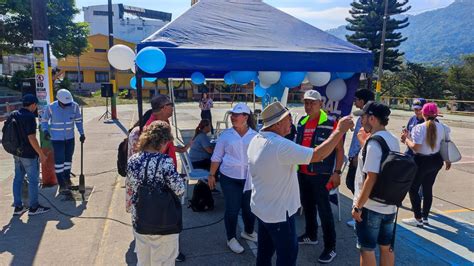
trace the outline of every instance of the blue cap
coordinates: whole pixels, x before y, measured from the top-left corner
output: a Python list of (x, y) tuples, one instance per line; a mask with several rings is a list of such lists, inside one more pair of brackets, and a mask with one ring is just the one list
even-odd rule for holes
[(426, 100), (423, 98), (416, 98), (413, 100), (412, 109), (422, 109), (423, 105), (426, 104)]
[(31, 94), (25, 94), (22, 99), (22, 103), (25, 104), (30, 105), (36, 103), (38, 103), (38, 99), (35, 95)]

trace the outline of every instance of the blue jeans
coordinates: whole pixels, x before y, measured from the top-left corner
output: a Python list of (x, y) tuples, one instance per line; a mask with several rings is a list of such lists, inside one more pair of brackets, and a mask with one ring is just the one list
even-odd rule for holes
[(286, 222), (274, 223), (266, 223), (259, 219), (258, 220), (258, 237), (257, 266), (264, 266), (271, 265), (272, 257), (276, 250), (277, 255), (276, 264), (277, 266), (281, 265), (288, 266), (296, 265), (296, 263), (298, 252), (298, 246), (295, 225), (295, 214), (290, 217), (287, 216)]
[(390, 245), (394, 236), (393, 233), (394, 225), (395, 213), (391, 214), (383, 214), (364, 208), (363, 207), (361, 217), (363, 222), (356, 222), (355, 226), (357, 238), (357, 248), (363, 251), (371, 251), (375, 249), (377, 244), (384, 246)]
[(220, 177), (220, 181), (225, 200), (225, 212), (224, 219), (227, 237), (228, 241), (236, 236), (236, 230), (238, 215), (241, 208), (242, 210), (242, 217), (244, 225), (244, 231), (250, 234), (254, 232), (255, 216), (251, 211), (250, 207), (250, 203), (251, 191), (243, 192), (245, 180), (231, 178), (221, 174)]
[(29, 197), (29, 207), (35, 209), (38, 205), (38, 195), (39, 173), (39, 165), (38, 158), (25, 158), (14, 156), (15, 172), (13, 182), (13, 187), (14, 207), (20, 207), (23, 205), (22, 200), (22, 185), (26, 173), (29, 183), (28, 187)]
[(65, 182), (70, 180), (70, 176), (72, 163), (72, 158), (74, 151), (75, 143), (74, 138), (68, 140), (60, 141), (52, 140), (52, 144), (54, 152), (55, 167), (55, 171), (59, 185), (63, 186), (67, 184)]

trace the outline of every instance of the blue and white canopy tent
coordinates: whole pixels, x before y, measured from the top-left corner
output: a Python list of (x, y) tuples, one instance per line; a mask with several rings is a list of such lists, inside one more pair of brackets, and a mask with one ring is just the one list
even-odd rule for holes
[[(259, 0), (201, 0), (183, 14), (137, 45), (137, 67), (136, 71), (138, 104), (140, 120), (142, 115), (141, 79), (150, 77), (163, 78), (190, 78), (193, 72), (200, 72), (207, 78), (223, 78), (225, 74), (231, 71), (257, 71), (306, 72), (331, 72), (334, 80), (339, 73), (349, 87), (357, 87), (359, 74), (373, 72), (373, 56), (370, 52), (333, 36)], [(139, 67), (138, 56), (142, 50), (150, 47), (159, 48), (165, 55), (164, 67), (158, 73), (148, 73)], [(348, 99), (351, 106), (354, 91), (347, 90), (344, 99)]]

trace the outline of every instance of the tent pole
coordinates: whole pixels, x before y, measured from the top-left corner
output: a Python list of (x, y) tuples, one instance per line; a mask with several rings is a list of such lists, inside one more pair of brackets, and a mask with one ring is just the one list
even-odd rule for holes
[(179, 139), (177, 122), (176, 107), (175, 103), (174, 90), (174, 86), (173, 79), (169, 77), (168, 82), (169, 92), (170, 96), (169, 96), (173, 104), (173, 117), (172, 122), (175, 128), (175, 137)]
[(142, 75), (141, 70), (137, 69), (136, 72), (136, 81), (137, 95), (138, 111), (138, 115), (140, 128), (140, 132), (142, 132), (143, 127), (141, 126), (144, 124), (143, 121), (143, 115), (142, 96)]

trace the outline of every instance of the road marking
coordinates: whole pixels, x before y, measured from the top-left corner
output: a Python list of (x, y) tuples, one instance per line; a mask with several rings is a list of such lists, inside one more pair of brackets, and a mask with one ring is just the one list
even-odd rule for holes
[(450, 210), (440, 211), (442, 213), (456, 213), (469, 212), (474, 211), (474, 210), (470, 209), (454, 209)]
[(452, 163), (453, 165), (466, 164), (470, 164), (474, 163), (474, 161), (462, 161), (458, 162)]

